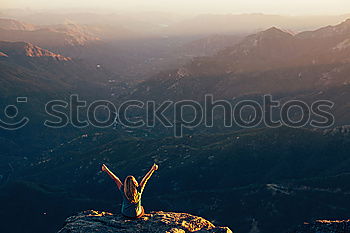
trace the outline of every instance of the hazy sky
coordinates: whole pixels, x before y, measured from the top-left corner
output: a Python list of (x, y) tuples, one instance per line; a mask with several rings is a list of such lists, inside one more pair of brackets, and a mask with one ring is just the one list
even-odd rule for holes
[(350, 13), (350, 0), (122, 0), (36, 0), (0, 0), (2, 8), (29, 8), (33, 9), (44, 8), (73, 8), (77, 7), (86, 8), (91, 8), (114, 9), (118, 11), (140, 11), (144, 10), (149, 11), (168, 11), (182, 13), (264, 13), (297, 15), (314, 14), (337, 14)]

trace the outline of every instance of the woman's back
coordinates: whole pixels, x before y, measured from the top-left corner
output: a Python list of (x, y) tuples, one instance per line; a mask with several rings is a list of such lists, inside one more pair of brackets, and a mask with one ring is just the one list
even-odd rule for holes
[(138, 201), (135, 203), (131, 202), (126, 196), (124, 190), (124, 185), (122, 185), (119, 190), (121, 194), (123, 200), (122, 203), (122, 208), (121, 210), (122, 214), (128, 217), (135, 218), (140, 216), (141, 214), (142, 216), (143, 208), (141, 202), (142, 190), (138, 190), (140, 189), (138, 188), (137, 196), (138, 194)]
[(135, 218), (141, 217), (144, 213), (144, 209), (141, 204), (141, 198), (142, 194), (147, 182), (152, 175), (154, 171), (158, 170), (158, 165), (154, 164), (147, 174), (143, 178), (139, 185), (137, 181), (134, 176), (129, 176), (125, 178), (124, 185), (114, 173), (109, 170), (104, 163), (102, 166), (102, 171), (104, 171), (115, 181), (122, 196), (123, 201), (122, 204), (122, 211), (121, 209), (122, 214), (126, 216), (126, 217)]

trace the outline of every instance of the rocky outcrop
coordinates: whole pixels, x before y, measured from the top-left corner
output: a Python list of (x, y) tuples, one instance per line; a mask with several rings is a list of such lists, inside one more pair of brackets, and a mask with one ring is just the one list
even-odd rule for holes
[(291, 232), (292, 233), (346, 233), (350, 232), (350, 220), (343, 220), (339, 221), (339, 220), (334, 221), (326, 220), (318, 220), (312, 223), (305, 223), (296, 230)]
[(152, 212), (149, 214), (145, 214), (142, 218), (135, 220), (128, 219), (119, 214), (115, 215), (107, 212), (103, 212), (90, 210), (78, 214), (67, 219), (64, 227), (58, 233), (87, 233), (85, 232), (93, 233), (97, 232), (102, 233), (111, 233), (115, 232), (130, 233), (186, 233), (190, 232), (203, 233), (233, 233), (228, 227), (217, 227), (207, 220), (203, 218), (184, 213), (164, 212)]
[(41, 57), (50, 58), (54, 59), (58, 61), (69, 61), (73, 60), (69, 57), (66, 57), (59, 54), (54, 53), (48, 50), (41, 48), (30, 43), (22, 42), (16, 42), (0, 41), (0, 47), (1, 53), (6, 55), (6, 56), (15, 58), (15, 59), (19, 57)]

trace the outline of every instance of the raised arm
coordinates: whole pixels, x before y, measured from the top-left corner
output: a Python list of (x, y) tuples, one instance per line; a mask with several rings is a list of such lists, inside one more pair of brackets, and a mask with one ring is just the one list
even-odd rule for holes
[(118, 177), (112, 172), (111, 172), (105, 164), (103, 164), (102, 167), (102, 171), (104, 171), (114, 180), (118, 187), (119, 190), (122, 185), (122, 183)]
[(148, 173), (145, 175), (140, 183), (141, 192), (142, 192), (147, 182), (154, 172), (154, 171), (158, 170), (158, 165), (154, 164)]

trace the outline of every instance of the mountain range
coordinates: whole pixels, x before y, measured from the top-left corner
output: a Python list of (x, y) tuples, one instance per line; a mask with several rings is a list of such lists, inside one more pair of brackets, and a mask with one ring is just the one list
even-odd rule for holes
[[(52, 144), (60, 143), (63, 138), (69, 138), (76, 134), (77, 129), (52, 130), (44, 126), (43, 123), (48, 116), (45, 110), (45, 105), (48, 101), (55, 100), (69, 100), (70, 94), (77, 94), (86, 99), (105, 99), (110, 96), (108, 81), (115, 78), (114, 74), (102, 68), (94, 67), (80, 61), (78, 61), (25, 42), (8, 42), (0, 41), (0, 51), (2, 55), (0, 58), (0, 106), (4, 108), (10, 104), (17, 106), (19, 112), (18, 117), (7, 119), (4, 115), (1, 119), (6, 122), (13, 123), (21, 119), (21, 117), (27, 116), (31, 119), (26, 127), (20, 131), (12, 131), (1, 129), (0, 134), (0, 139), (4, 145), (2, 153), (2, 160), (5, 164), (5, 170), (7, 170), (7, 161), (20, 161), (24, 164), (27, 157), (33, 157), (37, 156), (37, 152)], [(26, 103), (16, 103), (17, 97), (26, 97)]]
[[(149, 210), (179, 211), (202, 216), (219, 225), (229, 226), (234, 232), (285, 233), (306, 221), (321, 219), (349, 219), (349, 152), (350, 94), (350, 21), (309, 31), (300, 32), (300, 27), (287, 30), (271, 27), (281, 16), (250, 15), (200, 16), (182, 21), (171, 15), (163, 14), (164, 24), (156, 26), (154, 16), (147, 14), (142, 21), (132, 21), (128, 26), (116, 21), (113, 28), (104, 23), (106, 18), (126, 18), (114, 15), (97, 17), (95, 25), (91, 14), (71, 16), (57, 14), (48, 19), (47, 25), (39, 24), (44, 15), (27, 15), (28, 23), (7, 19), (0, 19), (0, 107), (15, 103), (17, 96), (28, 97), (28, 103), (19, 105), (21, 114), (31, 116), (30, 125), (19, 131), (0, 131), (1, 154), (0, 159), (0, 204), (3, 208), (0, 217), (5, 223), (17, 219), (21, 224), (4, 224), (1, 230), (5, 232), (50, 232), (60, 230), (65, 218), (85, 209), (102, 209), (116, 213), (120, 207), (115, 184), (100, 171), (101, 164), (106, 163), (122, 178), (131, 174), (139, 179), (155, 161), (160, 168), (145, 190), (143, 205)], [(303, 100), (309, 103), (322, 99), (333, 100), (336, 125), (328, 129), (261, 128), (241, 130), (231, 128), (189, 129), (182, 138), (173, 138), (171, 129), (155, 128), (129, 129), (119, 125), (108, 129), (76, 128), (48, 129), (41, 124), (46, 117), (44, 105), (48, 100), (57, 99), (67, 100), (71, 94), (78, 94), (87, 101), (104, 99), (119, 103), (125, 100), (157, 101), (190, 99), (202, 101), (205, 94), (213, 94), (216, 99), (258, 99), (265, 94), (271, 94), (278, 100), (284, 102), (293, 99)], [(134, 40), (118, 36), (118, 32), (134, 36)], [(208, 21), (207, 32), (197, 24)], [(243, 31), (239, 25), (230, 22), (241, 19), (243, 23)], [(249, 28), (258, 18), (267, 20)], [(225, 24), (224, 28), (215, 32), (215, 26)], [(315, 21), (303, 26), (313, 29)], [(222, 117), (218, 114), (214, 119), (222, 123)], [(143, 31), (132, 32), (139, 27), (145, 27)], [(331, 18), (335, 21), (346, 16)]]
[(348, 97), (350, 80), (348, 75), (350, 66), (348, 55), (350, 51), (347, 45), (350, 35), (350, 21), (348, 20), (338, 25), (325, 27), (314, 31), (303, 32), (294, 35), (274, 27), (246, 37), (239, 42), (220, 51), (214, 55), (194, 58), (186, 64), (176, 69), (162, 72), (147, 80), (133, 87), (130, 91), (132, 97), (138, 99), (152, 99), (160, 101), (170, 99), (175, 100), (188, 99), (203, 100), (205, 95), (209, 93), (214, 95), (218, 99), (226, 99), (239, 98), (243, 96), (251, 97), (271, 94), (280, 99), (300, 99), (311, 103), (316, 99), (327, 99), (336, 103), (335, 109), (340, 120), (339, 124), (348, 123), (349, 116), (347, 112), (348, 103), (345, 101)]

